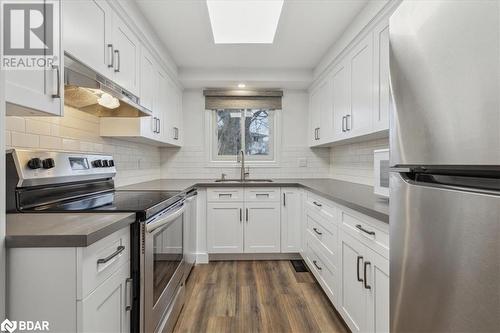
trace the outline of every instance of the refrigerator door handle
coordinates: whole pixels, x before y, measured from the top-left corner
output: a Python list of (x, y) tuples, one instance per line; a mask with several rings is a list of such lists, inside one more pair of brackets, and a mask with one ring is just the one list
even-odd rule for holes
[(412, 172), (411, 168), (403, 167), (392, 167), (388, 170), (391, 172), (400, 173), (407, 173)]

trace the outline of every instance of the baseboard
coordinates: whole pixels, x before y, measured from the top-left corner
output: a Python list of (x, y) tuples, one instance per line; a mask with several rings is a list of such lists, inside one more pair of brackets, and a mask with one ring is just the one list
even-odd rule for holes
[(299, 253), (242, 253), (238, 254), (208, 254), (208, 260), (211, 261), (240, 260), (282, 260), (303, 259)]
[(208, 253), (196, 253), (196, 264), (207, 264), (209, 261), (209, 257)]

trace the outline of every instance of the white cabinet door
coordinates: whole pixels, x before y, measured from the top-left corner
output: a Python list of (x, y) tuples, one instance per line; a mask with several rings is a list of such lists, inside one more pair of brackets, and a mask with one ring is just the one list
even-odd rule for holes
[(221, 202), (216, 203), (208, 203), (207, 208), (207, 244), (209, 253), (243, 253), (243, 203)]
[(332, 76), (332, 82), (333, 126), (333, 139), (342, 139), (346, 134), (346, 117), (350, 112), (350, 97), (349, 70), (347, 61), (342, 61), (334, 70)]
[[(46, 54), (42, 56), (36, 56), (45, 58), (45, 63), (49, 63), (53, 57), (57, 58), (50, 67), (47, 66), (41, 69), (13, 69), (5, 70), (5, 98), (7, 103), (6, 110), (7, 115), (19, 115), (23, 116), (36, 115), (45, 115), (49, 116), (54, 115), (61, 116), (63, 113), (63, 103), (62, 98), (64, 93), (63, 76), (63, 68), (61, 40), (62, 36), (55, 34), (61, 31), (61, 8), (60, 1), (50, 3), (54, 4), (53, 11), (53, 25), (54, 36), (50, 36), (53, 42), (53, 54)], [(42, 35), (40, 42), (36, 36), (29, 43), (35, 43), (35, 42), (47, 44), (49, 40), (49, 36)]]
[(302, 251), (301, 246), (301, 240), (302, 204), (302, 195), (300, 189), (296, 188), (282, 188), (281, 219), (281, 253), (297, 253)]
[(360, 332), (365, 331), (367, 310), (366, 303), (366, 295), (363, 284), (364, 245), (360, 242), (341, 230), (339, 242), (340, 258), (341, 262), (340, 267), (341, 276), (340, 285), (341, 290), (340, 311), (342, 315), (352, 332)]
[(351, 111), (346, 122), (346, 126), (350, 136), (357, 136), (369, 133), (372, 130), (373, 100), (373, 35), (371, 34), (361, 40), (351, 52), (349, 56), (351, 74), (350, 78), (351, 96)]
[(154, 58), (146, 48), (142, 46), (141, 51), (140, 81), (140, 104), (144, 107), (150, 110), (154, 110), (154, 99), (156, 92), (157, 80), (155, 79), (156, 75), (156, 66)]
[(332, 97), (332, 87), (331, 89), (332, 78), (329, 76), (321, 86), (320, 91), (320, 122), (318, 134), (319, 140), (321, 144), (329, 142), (333, 137), (334, 125)]
[(367, 331), (377, 333), (388, 333), (390, 330), (390, 306), (389, 302), (390, 298), (389, 261), (371, 249), (367, 248), (366, 262), (367, 270), (366, 285), (370, 288), (366, 290), (368, 294), (367, 311)]
[(86, 1), (65, 1), (63, 8), (63, 21), (64, 47), (65, 51), (80, 61), (108, 78), (112, 79), (114, 75), (113, 68), (113, 46), (111, 33), (113, 12), (106, 1), (98, 0), (90, 0)]
[(316, 88), (310, 93), (309, 108), (309, 128), (310, 128), (308, 137), (310, 146), (314, 146), (319, 144), (319, 138), (318, 133), (320, 129), (320, 103), (321, 93), (320, 89)]
[(374, 86), (375, 90), (374, 99), (374, 108), (373, 125), (375, 131), (386, 130), (389, 128), (389, 119), (391, 104), (390, 89), (389, 84), (390, 80), (389, 59), (389, 23), (387, 20), (383, 20), (374, 30)]
[(114, 274), (82, 301), (77, 301), (78, 315), (78, 332), (130, 332), (130, 309), (126, 307), (131, 305), (131, 281), (127, 281), (130, 275), (129, 271), (130, 269), (129, 264), (126, 264)]
[(139, 84), (140, 50), (141, 46), (139, 40), (118, 15), (114, 15), (113, 20), (114, 65), (114, 81), (135, 95), (139, 95)]
[(281, 251), (280, 242), (280, 206), (279, 202), (247, 202), (245, 205), (244, 253), (272, 253)]

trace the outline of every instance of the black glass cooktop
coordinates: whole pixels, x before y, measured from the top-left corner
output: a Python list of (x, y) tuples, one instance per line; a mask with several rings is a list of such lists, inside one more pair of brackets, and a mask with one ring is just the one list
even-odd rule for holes
[(66, 212), (70, 211), (85, 212), (133, 212), (137, 213), (138, 218), (142, 220), (146, 219), (152, 216), (176, 202), (182, 198), (181, 192), (175, 191), (114, 191), (72, 200), (63, 201), (36, 207), (30, 210), (40, 212)]

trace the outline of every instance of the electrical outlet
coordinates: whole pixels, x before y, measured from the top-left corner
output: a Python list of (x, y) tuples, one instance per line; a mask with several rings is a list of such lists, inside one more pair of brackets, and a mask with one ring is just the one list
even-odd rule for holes
[(301, 167), (307, 167), (307, 159), (305, 158), (299, 158), (298, 161), (298, 166)]

